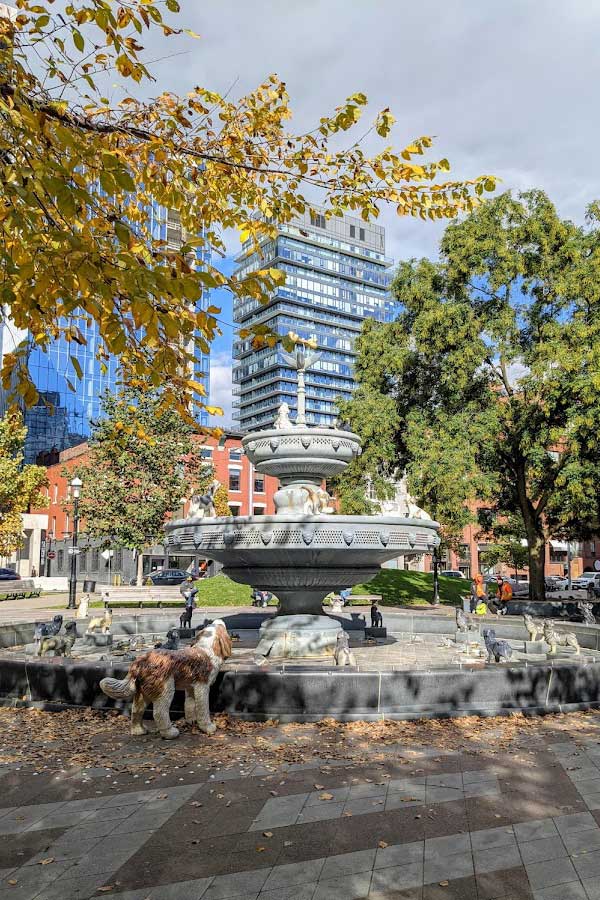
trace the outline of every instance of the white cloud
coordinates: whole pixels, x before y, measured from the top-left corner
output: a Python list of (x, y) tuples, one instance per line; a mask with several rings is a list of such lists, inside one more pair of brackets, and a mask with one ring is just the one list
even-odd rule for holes
[[(450, 159), (453, 176), (466, 177), (492, 172), (502, 178), (502, 188), (542, 187), (549, 192), (563, 214), (582, 221), (586, 202), (600, 195), (600, 177), (596, 158), (600, 137), (600, 118), (594, 114), (592, 96), (600, 75), (600, 0), (547, 0), (542, 4), (520, 0), (445, 0), (423, 0), (415, 5), (403, 0), (374, 0), (370, 4), (341, 0), (309, 0), (296, 4), (259, 0), (244, 4), (236, 0), (182, 0), (179, 20), (202, 35), (200, 40), (172, 44), (173, 51), (188, 50), (188, 55), (155, 66), (160, 87), (183, 93), (194, 83), (239, 96), (258, 84), (273, 71), (287, 82), (295, 115), (292, 128), (308, 128), (352, 92), (362, 89), (369, 96), (371, 113), (389, 105), (398, 119), (391, 138), (397, 147), (422, 134), (436, 135), (435, 152)], [(397, 258), (434, 252), (443, 226), (398, 217), (388, 210), (380, 218), (387, 228), (388, 252)], [(157, 57), (170, 51), (163, 40)]]
[(210, 368), (210, 404), (223, 408), (223, 417), (211, 417), (210, 422), (211, 426), (230, 427), (232, 423), (232, 378), (231, 355), (226, 352), (211, 355)]

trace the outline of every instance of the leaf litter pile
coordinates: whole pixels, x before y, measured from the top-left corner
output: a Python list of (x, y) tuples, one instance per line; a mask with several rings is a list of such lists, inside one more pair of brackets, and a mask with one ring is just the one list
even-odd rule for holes
[(176, 722), (182, 733), (178, 741), (165, 742), (155, 735), (139, 738), (129, 736), (129, 719), (118, 713), (87, 709), (52, 712), (30, 709), (0, 708), (0, 764), (16, 764), (50, 772), (75, 767), (103, 767), (119, 773), (136, 774), (155, 766), (158, 760), (163, 770), (193, 763), (214, 767), (292, 764), (312, 760), (345, 759), (357, 764), (369, 764), (388, 757), (396, 749), (404, 754), (424, 748), (490, 756), (507, 752), (540, 750), (550, 743), (575, 738), (600, 738), (600, 714), (593, 711), (551, 715), (541, 718), (527, 717), (517, 713), (507, 717), (467, 718), (389, 722), (363, 722), (341, 723), (328, 718), (313, 724), (282, 724), (272, 721), (262, 723), (246, 722), (220, 715), (213, 717), (219, 730), (209, 738), (182, 721)]

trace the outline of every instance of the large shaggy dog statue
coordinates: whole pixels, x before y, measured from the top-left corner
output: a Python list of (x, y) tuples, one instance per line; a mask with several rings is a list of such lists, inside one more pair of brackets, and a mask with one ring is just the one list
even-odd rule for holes
[(217, 728), (210, 720), (209, 699), (210, 689), (225, 659), (231, 656), (232, 644), (224, 622), (217, 620), (199, 632), (191, 647), (173, 651), (155, 649), (140, 657), (130, 666), (127, 676), (121, 680), (106, 677), (99, 683), (103, 692), (113, 699), (125, 700), (133, 698), (131, 716), (131, 735), (141, 735), (147, 733), (143, 723), (144, 712), (149, 703), (153, 703), (153, 715), (160, 735), (165, 739), (176, 739), (179, 735), (179, 730), (171, 724), (169, 710), (176, 689), (184, 689), (186, 694), (185, 705), (185, 718), (188, 723), (196, 722), (200, 730), (207, 734), (213, 734)]

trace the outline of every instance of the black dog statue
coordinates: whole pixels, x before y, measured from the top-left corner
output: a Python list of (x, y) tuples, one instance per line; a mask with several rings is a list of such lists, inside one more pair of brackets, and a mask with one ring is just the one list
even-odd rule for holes
[(63, 615), (58, 614), (53, 617), (52, 622), (46, 623), (35, 623), (34, 640), (38, 647), (41, 641), (44, 637), (50, 637), (55, 636), (60, 632), (63, 622)]
[(488, 655), (488, 662), (490, 663), (494, 661), (498, 663), (508, 661), (512, 655), (512, 648), (508, 642), (504, 640), (497, 640), (494, 629), (484, 629), (482, 633), (484, 638), (486, 648)]
[(179, 633), (177, 628), (172, 628), (166, 633), (166, 641), (155, 644), (155, 649), (178, 650), (180, 643)]

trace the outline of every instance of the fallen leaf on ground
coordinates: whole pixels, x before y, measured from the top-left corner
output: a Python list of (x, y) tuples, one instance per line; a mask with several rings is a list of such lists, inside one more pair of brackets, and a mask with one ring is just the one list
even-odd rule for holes
[(329, 793), (324, 793), (320, 795), (319, 799), (322, 800), (328, 800), (326, 801), (333, 799), (333, 795)]
[(382, 840), (378, 842), (378, 844), (379, 848), (384, 849), (388, 847), (388, 843)]
[(267, 832), (263, 832), (263, 836), (270, 838), (273, 836), (273, 833), (269, 831), (265, 831)]
[(317, 790), (322, 790), (324, 789), (324, 785), (320, 784), (314, 784), (314, 788)]
[(265, 852), (266, 848), (261, 846), (259, 846), (256, 848), (256, 852)]
[(54, 857), (49, 857), (51, 858), (47, 858), (40, 860), (40, 865), (44, 866), (54, 862)]

